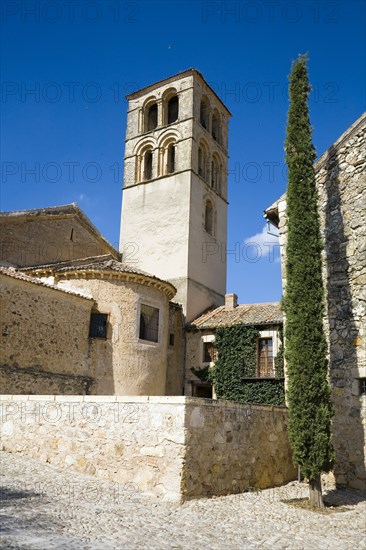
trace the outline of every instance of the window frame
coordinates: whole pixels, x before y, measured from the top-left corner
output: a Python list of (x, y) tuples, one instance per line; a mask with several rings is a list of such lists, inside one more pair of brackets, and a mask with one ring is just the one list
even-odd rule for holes
[[(168, 125), (176, 123), (179, 119), (179, 97), (177, 93), (174, 94), (166, 100), (166, 125)], [(176, 118), (173, 120), (169, 120), (170, 111), (171, 105), (172, 100), (176, 100), (177, 105), (176, 108)]]
[[(274, 338), (271, 336), (260, 336), (257, 340), (256, 359), (257, 357), (256, 366), (256, 377), (261, 379), (266, 378), (271, 378), (271, 379), (276, 377), (275, 369), (274, 356)], [(261, 371), (260, 358), (261, 360), (260, 351), (261, 351), (260, 346), (260, 342), (265, 340), (271, 341), (271, 346), (272, 354), (270, 358), (271, 360), (271, 369), (272, 375), (269, 374), (268, 363), (269, 356), (268, 351), (265, 357), (266, 361), (265, 375), (261, 375)]]
[[(104, 340), (108, 339), (109, 335), (109, 315), (108, 313), (104, 313), (96, 310), (92, 310), (90, 314), (89, 327), (88, 337), (93, 339)], [(92, 334), (92, 327), (98, 327), (98, 323), (93, 323), (92, 319), (94, 318), (92, 317), (97, 317), (104, 318), (105, 320), (104, 327), (104, 331), (103, 335), (96, 334)]]
[(211, 334), (207, 334), (209, 335), (203, 335), (201, 338), (201, 342), (200, 361), (201, 367), (206, 367), (214, 364), (214, 363), (217, 358), (216, 356), (215, 358), (215, 353), (213, 354), (213, 358), (211, 358), (209, 362), (205, 361), (205, 345), (208, 344), (214, 347), (215, 337), (215, 335)]
[[(213, 201), (209, 198), (206, 198), (204, 205), (204, 228), (206, 233), (212, 237), (215, 237), (215, 209)], [(207, 221), (208, 219), (207, 212), (208, 214), (208, 205), (212, 206), (211, 207), (211, 232), (209, 229)]]
[[(159, 345), (161, 342), (161, 307), (157, 306), (157, 304), (153, 304), (148, 300), (144, 300), (143, 297), (139, 303), (137, 321), (137, 335), (139, 342), (146, 344), (153, 345)], [(142, 308), (143, 306), (154, 309), (158, 312), (157, 340), (148, 339), (141, 337), (141, 324)]]

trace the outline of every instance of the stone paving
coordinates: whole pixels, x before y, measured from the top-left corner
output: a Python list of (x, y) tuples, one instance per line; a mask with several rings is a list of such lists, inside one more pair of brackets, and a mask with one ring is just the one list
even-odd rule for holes
[(280, 488), (187, 502), (182, 505), (144, 497), (133, 484), (120, 485), (68, 470), (61, 470), (22, 456), (2, 452), (0, 456), (2, 497), (1, 540), (0, 547), (4, 549), (71, 550), (123, 550), (159, 549), (192, 550), (204, 548), (211, 550), (232, 549), (308, 549), (357, 550), (365, 549), (366, 495), (355, 491), (336, 491), (329, 487), (326, 497), (332, 505), (344, 505), (347, 511), (324, 515), (291, 506), (280, 501), (308, 495), (306, 485), (294, 482)]

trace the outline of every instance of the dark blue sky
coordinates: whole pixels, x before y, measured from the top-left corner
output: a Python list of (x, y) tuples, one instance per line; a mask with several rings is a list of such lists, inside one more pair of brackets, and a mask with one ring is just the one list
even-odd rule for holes
[(2, 163), (1, 210), (36, 208), (77, 202), (110, 242), (117, 246), (120, 221), (122, 169), (126, 115), (125, 94), (191, 67), (198, 68), (233, 114), (230, 124), (229, 225), (228, 246), (228, 292), (238, 292), (240, 303), (280, 299), (280, 265), (267, 244), (274, 239), (262, 233), (264, 227), (263, 210), (285, 191), (286, 183), (283, 155), (287, 110), (287, 79), (292, 61), (300, 53), (309, 52), (309, 73), (313, 88), (310, 104), (314, 144), (320, 156), (365, 110), (365, 2), (351, 1), (178, 2), (58, 1), (2, 1)]

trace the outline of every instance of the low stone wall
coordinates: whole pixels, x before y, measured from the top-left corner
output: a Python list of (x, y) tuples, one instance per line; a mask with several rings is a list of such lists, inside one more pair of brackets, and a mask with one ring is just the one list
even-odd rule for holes
[(263, 488), (281, 484), (295, 478), (296, 472), (292, 464), (287, 434), (287, 410), (268, 406), (254, 406), (184, 397), (48, 396), (1, 396), (1, 431), (2, 449), (11, 452), (18, 452), (62, 468), (69, 468), (120, 483), (133, 483), (137, 491), (166, 499), (180, 501), (194, 497), (229, 494), (243, 491), (251, 487)]
[(182, 489), (182, 493), (190, 497), (217, 495), (242, 492), (252, 487), (265, 488), (277, 486), (296, 478), (297, 472), (292, 464), (290, 447), (287, 432), (287, 409), (265, 405), (246, 405), (224, 401), (214, 401), (202, 399), (192, 399), (186, 408), (186, 459)]

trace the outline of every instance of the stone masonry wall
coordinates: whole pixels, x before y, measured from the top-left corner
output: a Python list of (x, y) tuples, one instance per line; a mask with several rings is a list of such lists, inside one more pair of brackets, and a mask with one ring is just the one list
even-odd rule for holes
[(84, 394), (88, 393), (92, 380), (92, 368), (90, 342), (88, 336), (91, 309), (93, 305), (93, 300), (74, 295), (0, 274), (0, 300), (1, 322), (0, 345), (1, 362), (0, 367), (0, 383), (2, 393), (27, 393), (31, 394), (50, 393)]
[(75, 219), (54, 217), (53, 219), (31, 217), (19, 219), (11, 217), (0, 219), (0, 255), (1, 261), (20, 266), (34, 266), (111, 253), (111, 247), (103, 243)]
[(1, 431), (2, 449), (11, 452), (19, 452), (57, 467), (73, 469), (111, 481), (132, 484), (136, 492), (178, 501), (195, 497), (236, 493), (255, 486), (261, 488), (279, 485), (296, 477), (296, 472), (291, 463), (289, 444), (287, 438), (287, 410), (263, 406), (252, 406), (182, 397), (34, 396), (1, 396)]
[[(96, 395), (164, 395), (166, 383), (169, 313), (169, 301), (167, 295), (161, 290), (145, 284), (106, 278), (103, 273), (95, 273), (90, 278), (86, 275), (82, 278), (78, 278), (58, 281), (61, 288), (69, 288), (78, 291), (89, 291), (96, 303), (96, 309), (100, 312), (108, 315), (108, 330), (106, 339), (93, 339), (92, 350), (93, 373), (96, 381), (93, 391)], [(158, 343), (139, 339), (139, 332), (140, 320), (139, 316), (141, 304), (146, 304), (159, 309), (159, 330)]]
[[(326, 296), (325, 327), (329, 345), (329, 370), (335, 414), (333, 421), (333, 438), (336, 454), (335, 475), (337, 483), (361, 489), (366, 486), (366, 395), (360, 395), (361, 377), (366, 379), (366, 116), (362, 116), (315, 164), (322, 234), (324, 241), (324, 280)], [(286, 202), (284, 198), (278, 205), (280, 242), (282, 261), (283, 285), (286, 286), (285, 261), (285, 250), (287, 234)]]
[(287, 432), (287, 409), (263, 405), (244, 405), (226, 401), (190, 398), (186, 411), (186, 460), (181, 494), (193, 497), (239, 493), (254, 487), (261, 489), (280, 485), (296, 478), (297, 472), (292, 462)]

